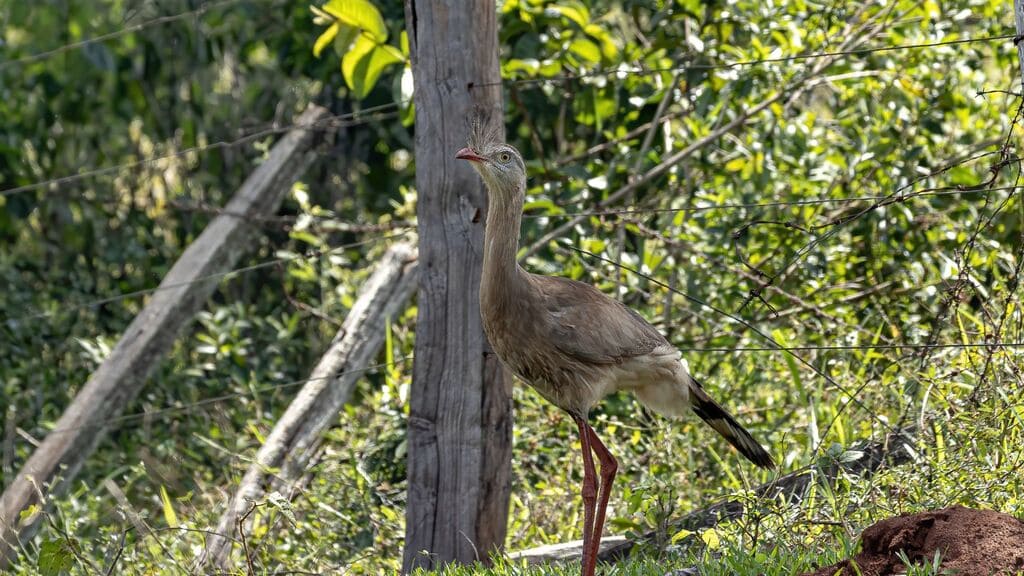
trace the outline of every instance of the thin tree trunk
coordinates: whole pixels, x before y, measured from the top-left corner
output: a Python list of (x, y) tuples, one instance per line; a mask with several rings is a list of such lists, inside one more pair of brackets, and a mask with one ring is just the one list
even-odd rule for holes
[(41, 513), (26, 521), (19, 516), (32, 505), (48, 506), (63, 493), (105, 434), (108, 422), (117, 416), (142, 388), (149, 373), (172, 346), (177, 336), (203, 306), (218, 284), (216, 274), (227, 271), (250, 248), (259, 229), (237, 214), (257, 219), (273, 215), (285, 195), (316, 157), (313, 147), (316, 137), (312, 125), (328, 116), (328, 110), (311, 106), (296, 121), (304, 127), (289, 131), (272, 149), (267, 160), (253, 172), (225, 208), (228, 213), (215, 218), (193, 244), (188, 247), (163, 280), (149, 302), (128, 327), (109, 356), (93, 374), (40, 446), (32, 455), (0, 498), (0, 568), (4, 567), (38, 528)]
[[(226, 569), (230, 568), (231, 539), (220, 535), (234, 535), (236, 526), (253, 501), (262, 498), (273, 479), (275, 489), (289, 491), (290, 486), (304, 473), (322, 433), (336, 421), (340, 410), (349, 399), (356, 382), (365, 375), (365, 369), (377, 355), (383, 343), (386, 322), (406, 305), (416, 285), (417, 270), (415, 249), (407, 244), (396, 244), (388, 250), (365, 285), (334, 340), (310, 375), (309, 379), (278, 421), (257, 454), (256, 459), (246, 472), (212, 536), (207, 540), (206, 563)], [(253, 522), (251, 515), (246, 524)]]
[(408, 438), (408, 496), (403, 570), (407, 572), (417, 567), (432, 569), (451, 562), (487, 561), (491, 551), (501, 548), (506, 533), (511, 453), (510, 379), (489, 349), (481, 327), (478, 299), (487, 198), (482, 183), (470, 167), (458, 164), (453, 154), (465, 145), (470, 116), (476, 106), (500, 123), (502, 114), (495, 3), (491, 0), (406, 0), (406, 23), (409, 36), (415, 82), (416, 120), (416, 155), (421, 268), (413, 387), (411, 393)]

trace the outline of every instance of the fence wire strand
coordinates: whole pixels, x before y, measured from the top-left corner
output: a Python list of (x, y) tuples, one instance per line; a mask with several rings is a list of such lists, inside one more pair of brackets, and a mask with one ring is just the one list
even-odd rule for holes
[(384, 241), (398, 239), (408, 234), (411, 230), (405, 230), (394, 234), (372, 237), (338, 246), (321, 249), (306, 255), (292, 255), (269, 260), (255, 264), (203, 276), (190, 281), (180, 282), (113, 295), (85, 302), (68, 304), (62, 304), (59, 310), (35, 313), (5, 320), (9, 325), (15, 325), (34, 320), (96, 307), (128, 299), (150, 295), (158, 292), (175, 289), (190, 285), (209, 281), (229, 279), (250, 272), (298, 260), (310, 260), (344, 250), (368, 245)]
[[(148, 157), (116, 165), (94, 169), (85, 172), (53, 178), (0, 191), (0, 195), (4, 197), (49, 187), (58, 187), (81, 180), (137, 167), (150, 165), (161, 161), (217, 149), (227, 149), (263, 138), (296, 130), (320, 130), (337, 129), (361, 125), (383, 117), (378, 115), (392, 111), (398, 107), (398, 103), (389, 103), (348, 113), (334, 115), (309, 123), (294, 123), (286, 125), (261, 129), (232, 140), (223, 140), (208, 144), (192, 147), (161, 155)], [(361, 116), (379, 114), (372, 118), (363, 119)]]
[(206, 3), (197, 8), (176, 14), (157, 17), (137, 24), (133, 24), (117, 30), (94, 37), (60, 46), (44, 51), (0, 62), (0, 71), (13, 66), (32, 63), (47, 59), (54, 56), (95, 44), (122, 37), (128, 34), (141, 31), (155, 26), (167, 24), (194, 17), (200, 16), (211, 10), (227, 7), (245, 1), (250, 2), (254, 0), (222, 0), (224, 1)]

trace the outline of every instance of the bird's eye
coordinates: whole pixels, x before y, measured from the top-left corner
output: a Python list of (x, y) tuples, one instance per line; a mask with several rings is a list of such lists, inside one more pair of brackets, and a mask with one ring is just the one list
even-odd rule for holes
[(508, 163), (511, 159), (511, 155), (507, 152), (501, 152), (503, 153), (499, 154), (498, 158), (501, 163)]

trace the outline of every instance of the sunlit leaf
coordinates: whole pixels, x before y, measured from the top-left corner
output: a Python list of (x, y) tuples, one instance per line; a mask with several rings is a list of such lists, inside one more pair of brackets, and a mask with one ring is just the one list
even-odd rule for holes
[(381, 74), (387, 67), (403, 61), (402, 53), (392, 46), (378, 44), (370, 38), (362, 34), (356, 41), (352, 49), (342, 57), (342, 70), (346, 83), (353, 92), (354, 97), (361, 99), (366, 97), (375, 85)]
[(585, 32), (600, 43), (600, 49), (603, 57), (608, 60), (613, 60), (618, 54), (618, 48), (612, 40), (611, 34), (605, 29), (595, 24), (589, 24), (583, 28)]
[(328, 27), (317, 39), (313, 48), (313, 53), (315, 57), (319, 57), (325, 47), (331, 43), (337, 35), (341, 25), (339, 22), (336, 22)]
[(720, 547), (721, 541), (719, 536), (713, 527), (705, 530), (701, 534), (701, 539), (709, 549), (714, 550)]
[(727, 171), (734, 172), (740, 171), (747, 163), (746, 157), (739, 157), (734, 159), (727, 162), (724, 167)]
[(31, 504), (20, 512), (19, 518), (21, 525), (26, 525), (30, 523), (34, 520), (36, 516), (41, 510), (40, 506), (37, 504)]
[(324, 11), (334, 16), (344, 23), (359, 29), (371, 39), (377, 43), (382, 43), (387, 40), (388, 32), (383, 17), (377, 8), (366, 0), (331, 0), (322, 7)]
[(169, 527), (174, 528), (178, 526), (178, 520), (170, 498), (165, 487), (161, 485), (160, 494), (164, 518)]
[(586, 26), (590, 19), (589, 10), (581, 2), (563, 2), (562, 4), (551, 7), (547, 9), (550, 15), (560, 15), (574, 22), (581, 27)]
[(585, 38), (577, 38), (569, 45), (569, 51), (584, 60), (595, 64), (601, 60), (601, 51), (595, 43)]
[(670, 540), (671, 544), (675, 544), (689, 536), (695, 533), (686, 529), (682, 529), (673, 535)]

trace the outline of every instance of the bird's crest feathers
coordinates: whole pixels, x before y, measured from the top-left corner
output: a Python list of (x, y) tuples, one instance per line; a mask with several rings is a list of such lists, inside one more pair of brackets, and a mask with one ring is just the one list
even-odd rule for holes
[(494, 122), (491, 111), (480, 106), (476, 106), (471, 114), (469, 136), (467, 144), (474, 151), (481, 153), (485, 150), (502, 143), (501, 133), (502, 129), (502, 125), (498, 122)]

